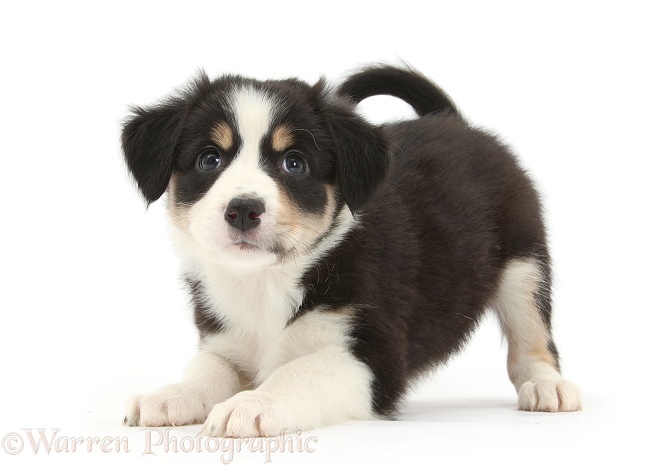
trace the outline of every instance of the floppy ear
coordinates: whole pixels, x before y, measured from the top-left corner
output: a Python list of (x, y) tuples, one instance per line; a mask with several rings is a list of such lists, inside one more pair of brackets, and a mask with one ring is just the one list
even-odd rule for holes
[(383, 179), (389, 164), (388, 145), (380, 130), (355, 114), (349, 109), (334, 107), (327, 112), (326, 117), (327, 126), (335, 145), (337, 183), (343, 198), (351, 211), (354, 215), (370, 197)]
[(172, 101), (166, 104), (147, 109), (136, 107), (132, 109), (133, 115), (126, 120), (122, 132), (122, 146), (126, 163), (144, 197), (149, 204), (159, 199), (166, 189), (172, 173), (175, 157), (175, 148), (179, 138), (184, 112), (184, 107), (181, 101)]
[(139, 107), (132, 108), (132, 116), (127, 119), (123, 126), (122, 135), (122, 147), (127, 165), (148, 205), (160, 198), (168, 185), (175, 162), (176, 150), (185, 117), (192, 105), (212, 90), (212, 84), (204, 70), (199, 70), (190, 83), (159, 104), (146, 109)]

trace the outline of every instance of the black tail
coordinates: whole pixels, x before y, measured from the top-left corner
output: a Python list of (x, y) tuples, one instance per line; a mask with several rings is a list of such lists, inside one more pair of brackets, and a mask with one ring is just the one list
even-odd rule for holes
[(337, 93), (358, 103), (367, 98), (378, 95), (389, 95), (400, 99), (412, 106), (416, 113), (420, 116), (441, 112), (449, 112), (455, 114), (459, 114), (458, 110), (445, 92), (420, 73), (413, 70), (384, 65), (377, 65), (365, 69), (351, 76), (337, 88)]

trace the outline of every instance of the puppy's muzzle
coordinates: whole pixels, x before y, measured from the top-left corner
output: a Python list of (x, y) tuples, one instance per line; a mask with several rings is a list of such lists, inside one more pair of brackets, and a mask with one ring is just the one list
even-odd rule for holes
[(240, 230), (245, 231), (258, 226), (261, 221), (260, 216), (265, 210), (264, 204), (261, 200), (254, 198), (233, 198), (228, 205), (224, 215), (225, 219), (230, 226)]

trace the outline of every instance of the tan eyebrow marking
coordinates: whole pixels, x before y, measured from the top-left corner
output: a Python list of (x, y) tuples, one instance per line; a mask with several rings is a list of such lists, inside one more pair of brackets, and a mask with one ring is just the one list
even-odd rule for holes
[(281, 125), (276, 127), (272, 134), (272, 146), (275, 151), (281, 152), (291, 146), (294, 142), (293, 138), (292, 131), (287, 125)]
[(219, 122), (213, 129), (211, 134), (214, 142), (218, 145), (220, 149), (227, 151), (233, 146), (234, 142), (234, 137), (233, 132), (230, 126), (225, 122)]

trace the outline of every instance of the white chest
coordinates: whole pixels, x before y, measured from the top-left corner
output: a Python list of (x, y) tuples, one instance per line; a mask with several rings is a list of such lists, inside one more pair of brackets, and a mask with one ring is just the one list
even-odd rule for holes
[(205, 267), (200, 278), (203, 282), (211, 310), (223, 324), (223, 330), (219, 335), (207, 337), (202, 344), (203, 348), (223, 356), (233, 363), (249, 378), (255, 381), (265, 378), (266, 368), (280, 361), (284, 352), (285, 331), (288, 322), (298, 309), (303, 299), (304, 293), (299, 283), (300, 279), (292, 263), (253, 271), (224, 270), (220, 268)]

